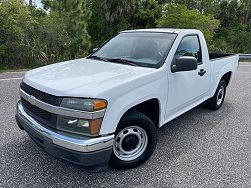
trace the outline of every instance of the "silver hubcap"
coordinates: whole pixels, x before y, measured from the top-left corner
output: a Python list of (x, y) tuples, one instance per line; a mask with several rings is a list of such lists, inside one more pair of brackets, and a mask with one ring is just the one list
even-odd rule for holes
[(218, 92), (217, 97), (217, 104), (218, 106), (221, 105), (221, 104), (223, 100), (225, 91), (223, 86), (222, 85)]
[(124, 161), (128, 161), (133, 160), (139, 157), (145, 150), (147, 146), (148, 142), (148, 137), (145, 130), (137, 126), (131, 126), (122, 130), (116, 135), (114, 144), (113, 145), (113, 149), (115, 156)]

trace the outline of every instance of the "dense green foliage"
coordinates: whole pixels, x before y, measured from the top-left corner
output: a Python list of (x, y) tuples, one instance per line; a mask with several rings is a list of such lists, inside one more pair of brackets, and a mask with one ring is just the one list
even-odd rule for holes
[(43, 0), (44, 9), (35, 7), (34, 4), (27, 4), (22, 0), (0, 0), (0, 69), (7, 68), (21, 68), (38, 66), (59, 61), (83, 57), (93, 48), (98, 46), (122, 30), (128, 29), (143, 28), (165, 27), (174, 28), (194, 28), (202, 30), (206, 37), (210, 50), (220, 52), (251, 53), (251, 0), (143, 0)]
[(189, 10), (185, 5), (173, 4), (168, 4), (164, 6), (162, 12), (163, 10), (162, 15), (157, 21), (159, 27), (180, 28), (188, 29), (191, 28), (195, 28), (200, 30), (203, 32), (208, 43), (212, 43), (212, 38), (214, 34), (214, 31), (218, 28), (219, 24), (218, 20), (214, 19), (212, 15), (206, 15), (199, 12), (194, 9), (193, 10)]

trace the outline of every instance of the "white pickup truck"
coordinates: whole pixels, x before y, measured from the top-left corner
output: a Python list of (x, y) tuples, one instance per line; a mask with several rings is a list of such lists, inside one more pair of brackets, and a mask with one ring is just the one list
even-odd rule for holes
[(29, 71), (25, 75), (20, 87), (21, 99), (17, 105), (16, 121), (20, 128), (28, 133), (32, 140), (53, 156), (88, 167), (97, 168), (109, 165), (119, 169), (132, 168), (138, 166), (147, 160), (153, 154), (157, 141), (156, 130), (173, 119), (202, 103), (211, 109), (216, 110), (220, 108), (224, 100), (226, 88), (233, 79), (237, 71), (239, 55), (214, 54), (208, 53), (207, 44), (201, 31), (186, 29), (144, 29), (140, 30), (123, 31), (103, 45), (86, 58), (53, 64)]

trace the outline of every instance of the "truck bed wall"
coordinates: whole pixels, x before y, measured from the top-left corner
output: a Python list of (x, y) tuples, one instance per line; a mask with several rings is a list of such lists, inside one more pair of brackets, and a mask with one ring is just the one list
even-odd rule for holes
[(217, 53), (209, 52), (209, 59), (212, 60), (216, 59), (230, 56), (235, 55), (231, 53)]
[(210, 62), (211, 64), (211, 69), (212, 73), (211, 82), (210, 86), (211, 86), (209, 90), (210, 92), (208, 97), (212, 97), (214, 94), (221, 79), (223, 75), (229, 72), (231, 72), (231, 76), (230, 80), (230, 84), (236, 74), (238, 65), (239, 57), (238, 55), (232, 55), (228, 57), (220, 58), (216, 59)]

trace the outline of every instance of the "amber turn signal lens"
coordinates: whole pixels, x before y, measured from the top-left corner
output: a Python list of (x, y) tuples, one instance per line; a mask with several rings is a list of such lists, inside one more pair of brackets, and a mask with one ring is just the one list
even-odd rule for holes
[(94, 100), (93, 102), (93, 106), (94, 110), (98, 110), (102, 109), (106, 107), (106, 102), (103, 100)]
[(99, 133), (102, 121), (102, 118), (98, 118), (100, 119), (91, 120), (89, 121), (90, 129), (90, 134), (93, 135), (97, 135)]

